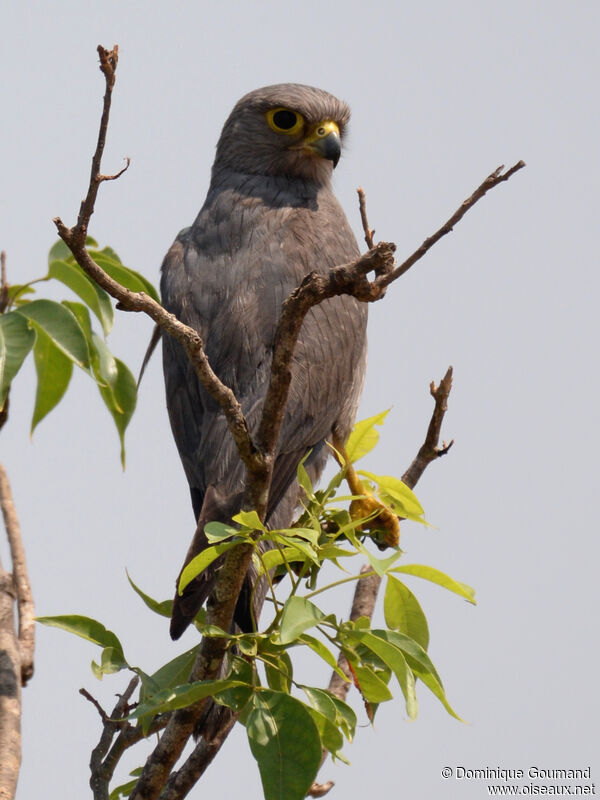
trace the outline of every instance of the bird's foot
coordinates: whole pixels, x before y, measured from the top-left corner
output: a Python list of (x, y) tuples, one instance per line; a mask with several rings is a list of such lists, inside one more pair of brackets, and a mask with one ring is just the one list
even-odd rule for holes
[(337, 443), (336, 449), (343, 459), (337, 459), (346, 468), (346, 480), (352, 493), (356, 498), (351, 503), (349, 511), (352, 519), (358, 520), (370, 517), (359, 526), (360, 530), (368, 534), (380, 550), (398, 546), (400, 530), (399, 519), (392, 509), (373, 495), (364, 485), (347, 456), (345, 448)]

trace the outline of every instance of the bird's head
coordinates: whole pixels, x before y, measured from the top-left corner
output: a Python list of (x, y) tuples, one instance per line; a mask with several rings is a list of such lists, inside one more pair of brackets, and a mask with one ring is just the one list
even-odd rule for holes
[(224, 169), (246, 174), (282, 176), (324, 183), (328, 181), (340, 157), (345, 130), (350, 117), (350, 109), (346, 104), (324, 90), (297, 84), (280, 84), (256, 90), (244, 96), (235, 106), (224, 126), (218, 143), (214, 169)]

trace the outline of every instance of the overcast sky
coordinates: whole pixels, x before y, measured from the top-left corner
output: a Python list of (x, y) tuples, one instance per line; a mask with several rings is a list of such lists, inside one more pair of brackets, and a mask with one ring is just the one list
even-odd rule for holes
[[(335, 188), (357, 234), (361, 234), (355, 188), (363, 185), (377, 238), (396, 241), (401, 258), (438, 227), (494, 168), (524, 158), (528, 166), (486, 198), (370, 311), (368, 371), (360, 417), (392, 407), (379, 448), (364, 468), (400, 476), (422, 442), (432, 405), (427, 386), (453, 364), (456, 378), (443, 435), (457, 442), (449, 455), (428, 469), (417, 491), (435, 531), (406, 523), (401, 542), (408, 563), (429, 563), (476, 588), (478, 607), (414, 579), (410, 584), (430, 618), (432, 656), (454, 707), (468, 724), (460, 724), (421, 688), (419, 719), (409, 724), (400, 699), (381, 707), (372, 731), (357, 697), (352, 698), (362, 723), (353, 744), (344, 748), (352, 766), (324, 766), (320, 777), (337, 781), (331, 798), (483, 798), (486, 781), (442, 779), (441, 768), (590, 768), (600, 783), (598, 667), (598, 366), (599, 4), (595, 2), (355, 2), (150, 2), (57, 0), (3, 4), (0, 247), (7, 250), (9, 281), (20, 282), (44, 275), (56, 215), (73, 222), (88, 178), (104, 88), (94, 48), (120, 44), (120, 60), (104, 172), (116, 171), (128, 155), (132, 167), (119, 181), (102, 186), (90, 233), (157, 284), (160, 261), (178, 230), (192, 222), (204, 199), (216, 141), (226, 116), (241, 95), (262, 85), (291, 80), (316, 85), (346, 99), (353, 111), (349, 142), (335, 174)], [(117, 436), (91, 382), (79, 373), (62, 405), (28, 438), (35, 382), (31, 363), (14, 383), (9, 423), (1, 433), (0, 459), (9, 473), (21, 521), (38, 615), (80, 612), (99, 619), (123, 639), (129, 660), (149, 671), (196, 642), (192, 631), (177, 645), (169, 641), (166, 622), (148, 613), (127, 585), (125, 568), (150, 595), (167, 599), (194, 528), (187, 487), (168, 428), (159, 358), (155, 358), (141, 387), (139, 406), (127, 436), (128, 470), (120, 470)], [(96, 682), (88, 666), (98, 649), (58, 630), (38, 629), (35, 677), (24, 693), (24, 760), (18, 797), (86, 797), (89, 753), (101, 734), (98, 713), (76, 693), (83, 685), (109, 707), (125, 684), (123, 675)], [(240, 727), (191, 796), (260, 798), (259, 776)], [(151, 331), (148, 320), (119, 313), (110, 344), (136, 372)], [(340, 614), (351, 602), (346, 592), (333, 605)], [(329, 675), (315, 670), (309, 677), (324, 686)]]

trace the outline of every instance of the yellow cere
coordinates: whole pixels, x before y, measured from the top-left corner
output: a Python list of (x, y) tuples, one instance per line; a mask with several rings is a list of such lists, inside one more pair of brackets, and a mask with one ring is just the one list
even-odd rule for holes
[(339, 136), (339, 127), (334, 121), (326, 120), (318, 123), (313, 127), (305, 140), (305, 144), (309, 145), (314, 142), (327, 137), (329, 134), (334, 133)]

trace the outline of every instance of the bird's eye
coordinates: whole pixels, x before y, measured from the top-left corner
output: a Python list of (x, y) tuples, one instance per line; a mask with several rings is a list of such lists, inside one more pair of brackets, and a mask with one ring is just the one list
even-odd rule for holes
[(302, 130), (304, 123), (302, 116), (298, 112), (285, 108), (276, 108), (268, 111), (266, 115), (269, 126), (275, 131), (279, 133), (284, 133), (290, 135), (294, 135), (298, 133)]

